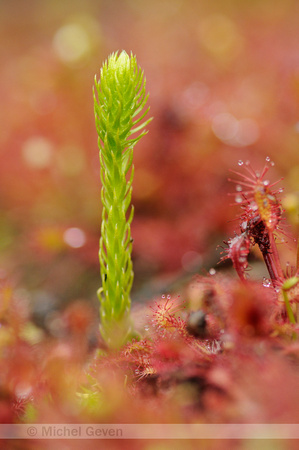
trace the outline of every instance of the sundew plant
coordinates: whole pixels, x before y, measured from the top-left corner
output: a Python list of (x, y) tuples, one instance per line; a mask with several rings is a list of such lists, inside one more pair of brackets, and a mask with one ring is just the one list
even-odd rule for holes
[(229, 179), (236, 184), (235, 202), (241, 207), (242, 211), (239, 217), (240, 227), (240, 232), (226, 242), (228, 246), (225, 250), (221, 260), (230, 259), (240, 279), (246, 283), (248, 264), (247, 258), (251, 249), (255, 244), (259, 247), (271, 279), (264, 279), (264, 287), (273, 287), (281, 300), (285, 303), (285, 308), (289, 321), (294, 324), (299, 321), (299, 314), (298, 291), (299, 282), (298, 253), (297, 257), (297, 266), (292, 273), (283, 273), (277, 248), (277, 241), (285, 242), (285, 233), (281, 225), (283, 211), (279, 195), (284, 190), (276, 186), (281, 180), (272, 183), (265, 177), (269, 169), (275, 163), (267, 157), (263, 170), (259, 172), (254, 171), (249, 161), (244, 162), (239, 160), (238, 165), (245, 168), (245, 173), (231, 170), (239, 179)]
[(132, 331), (130, 317), (130, 295), (133, 279), (133, 271), (131, 254), (132, 250), (132, 241), (130, 227), (133, 217), (134, 209), (131, 205), (132, 185), (134, 173), (133, 158), (133, 150), (135, 145), (146, 133), (145, 127), (152, 119), (144, 120), (149, 108), (146, 107), (148, 96), (145, 89), (146, 83), (143, 72), (137, 64), (136, 57), (123, 51), (111, 54), (101, 68), (99, 81), (95, 77), (94, 101), (95, 117), (100, 155), (102, 190), (101, 189), (102, 212), (101, 234), (99, 248), (99, 256), (102, 286), (98, 292), (100, 302), (101, 334), (108, 346), (112, 348), (116, 348), (125, 343)]

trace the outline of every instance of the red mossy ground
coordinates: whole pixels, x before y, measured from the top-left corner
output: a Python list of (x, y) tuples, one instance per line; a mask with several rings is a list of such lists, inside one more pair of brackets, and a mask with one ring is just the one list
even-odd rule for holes
[[(0, 341), (1, 345), (1, 423), (206, 423), (297, 423), (299, 419), (299, 371), (298, 325), (289, 324), (282, 303), (274, 289), (252, 282), (243, 283), (235, 279), (219, 275), (196, 278), (181, 297), (161, 298), (142, 308), (142, 322), (138, 320), (141, 311), (132, 314), (142, 334), (141, 340), (132, 341), (118, 351), (106, 351), (101, 340), (93, 341), (96, 336), (94, 316), (88, 305), (78, 302), (54, 318), (61, 334), (48, 336), (33, 326), (25, 310), (19, 308), (20, 301), (7, 284), (1, 288), (7, 304), (1, 311)], [(197, 321), (191, 318), (199, 307), (206, 319)], [(33, 441), (30, 448), (40, 448)]]

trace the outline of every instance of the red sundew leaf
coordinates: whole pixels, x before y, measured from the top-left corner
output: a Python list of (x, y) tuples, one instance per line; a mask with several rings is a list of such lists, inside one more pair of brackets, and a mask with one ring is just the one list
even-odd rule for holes
[(30, 402), (30, 398), (16, 397), (18, 398), (15, 398), (12, 404), (13, 410), (18, 418), (21, 418), (24, 413), (25, 413), (26, 409), (26, 408)]
[(150, 307), (152, 311), (152, 325), (155, 331), (161, 334), (166, 331), (175, 331), (181, 334), (186, 335), (186, 324), (177, 314), (178, 312), (183, 311), (184, 307), (183, 302), (176, 303), (174, 300), (170, 300), (170, 295), (163, 301), (155, 302), (155, 306)]
[(127, 366), (131, 367), (133, 371), (135, 376), (139, 377), (143, 377), (149, 375), (151, 371), (150, 359), (153, 352), (153, 343), (146, 339), (139, 341), (133, 341), (126, 345), (122, 352), (121, 356), (122, 360)]
[[(265, 175), (273, 164), (267, 156), (265, 165), (261, 173), (255, 172), (247, 160), (245, 164), (241, 161), (239, 161), (239, 165), (243, 165), (249, 176), (233, 170), (231, 171), (241, 178), (241, 181), (229, 179), (236, 184), (236, 204), (238, 204), (246, 211), (241, 215), (241, 219), (248, 222), (253, 220), (254, 222), (258, 218), (263, 221), (266, 227), (270, 231), (274, 231), (277, 227), (281, 219), (282, 207), (281, 202), (276, 195), (281, 191), (271, 189), (282, 180), (281, 179), (273, 183), (268, 180), (264, 180)], [(247, 188), (244, 192), (243, 187)]]
[(228, 248), (224, 250), (225, 255), (221, 257), (220, 262), (227, 259), (231, 259), (234, 267), (241, 280), (246, 280), (245, 272), (248, 267), (247, 259), (251, 246), (251, 242), (247, 232), (243, 232), (242, 234), (238, 235), (231, 239), (227, 241)]

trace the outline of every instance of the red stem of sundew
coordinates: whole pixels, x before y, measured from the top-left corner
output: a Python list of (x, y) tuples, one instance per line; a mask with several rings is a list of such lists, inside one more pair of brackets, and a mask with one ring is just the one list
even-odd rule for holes
[(272, 255), (269, 253), (265, 253), (267, 254), (263, 254), (263, 257), (269, 273), (273, 286), (274, 287), (276, 287), (278, 285), (278, 281), (279, 279), (274, 265)]
[(284, 279), (283, 271), (282, 270), (278, 252), (277, 249), (277, 247), (275, 241), (274, 235), (271, 231), (269, 234), (269, 235), (272, 253), (273, 258), (275, 267), (276, 267), (277, 273), (279, 279), (282, 280)]
[(284, 279), (283, 271), (282, 270), (277, 249), (273, 233), (269, 233), (270, 246), (271, 250), (272, 251), (262, 252), (264, 260), (268, 270), (272, 283), (274, 287), (278, 285), (280, 281)]

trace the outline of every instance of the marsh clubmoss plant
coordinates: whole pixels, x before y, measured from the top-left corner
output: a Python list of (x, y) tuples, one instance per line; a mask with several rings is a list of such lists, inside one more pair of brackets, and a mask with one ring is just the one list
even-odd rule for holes
[(132, 185), (134, 173), (133, 158), (133, 147), (148, 132), (144, 129), (151, 119), (143, 120), (150, 109), (146, 107), (148, 96), (145, 89), (146, 83), (143, 72), (137, 64), (136, 57), (123, 51), (111, 54), (101, 68), (99, 81), (95, 77), (94, 101), (95, 117), (100, 155), (102, 189), (101, 191), (102, 211), (101, 234), (99, 248), (99, 256), (102, 286), (98, 292), (100, 303), (101, 333), (109, 348), (117, 348), (126, 342), (132, 332), (130, 320), (130, 295), (133, 279), (133, 271), (131, 255), (132, 249), (132, 241), (130, 227), (133, 217), (134, 209), (131, 205)]

